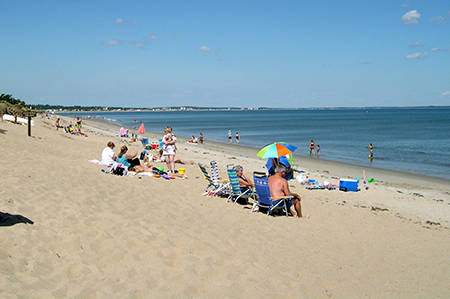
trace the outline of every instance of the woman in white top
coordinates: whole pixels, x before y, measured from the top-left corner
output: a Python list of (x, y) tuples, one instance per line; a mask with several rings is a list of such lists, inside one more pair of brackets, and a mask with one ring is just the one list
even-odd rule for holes
[(102, 153), (102, 159), (101, 164), (105, 166), (110, 166), (115, 162), (117, 161), (117, 158), (113, 150), (115, 146), (115, 144), (111, 141), (107, 143), (107, 147), (105, 147)]
[(174, 173), (175, 167), (175, 162), (174, 164), (176, 148), (175, 144), (176, 142), (176, 137), (170, 133), (172, 132), (172, 127), (165, 127), (164, 130), (165, 135), (162, 140), (163, 145), (163, 156), (165, 157), (168, 170), (167, 172), (170, 173)]

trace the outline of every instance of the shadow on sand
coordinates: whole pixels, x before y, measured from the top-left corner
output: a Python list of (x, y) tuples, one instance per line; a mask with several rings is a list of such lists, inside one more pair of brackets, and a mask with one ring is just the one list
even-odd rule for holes
[(27, 218), (21, 215), (13, 215), (6, 213), (0, 212), (0, 226), (12, 226), (19, 223), (32, 224), (30, 225), (34, 224), (34, 222)]

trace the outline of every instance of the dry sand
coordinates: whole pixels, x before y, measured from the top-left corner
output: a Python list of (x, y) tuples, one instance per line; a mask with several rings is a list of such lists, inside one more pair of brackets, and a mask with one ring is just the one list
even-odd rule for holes
[[(156, 297), (207, 298), (275, 298), (423, 298), (450, 297), (450, 263), (448, 257), (450, 246), (450, 181), (366, 167), (366, 178), (374, 178), (376, 182), (358, 192), (345, 192), (334, 190), (307, 190), (300, 183), (290, 182), (291, 191), (301, 194), (303, 210), (312, 217), (306, 220), (283, 216), (267, 217), (262, 213), (250, 213), (250, 206), (230, 203), (219, 197), (205, 197), (201, 195), (207, 184), (197, 165), (182, 165), (190, 179), (167, 180), (150, 177), (120, 177), (100, 172), (103, 167), (87, 161), (101, 158), (101, 151), (110, 139), (120, 146), (125, 143), (132, 149), (143, 150), (141, 145), (117, 136), (118, 130), (115, 126), (96, 120), (85, 120), (83, 129), (89, 137), (70, 135), (54, 129), (54, 121), (37, 117), (31, 138), (27, 136), (27, 127), (0, 121), (0, 149), (2, 159), (0, 177), (0, 211), (18, 216), (0, 224), (0, 298), (152, 298)], [(255, 157), (256, 149), (207, 142), (203, 145), (189, 145), (183, 137), (178, 144), (178, 158), (207, 164), (212, 160), (218, 161), (220, 174), (226, 178), (226, 164), (241, 164), (248, 175), (257, 170), (263, 170), (264, 161)], [(362, 167), (296, 156), (298, 164), (311, 178), (336, 184), (339, 178), (362, 178)], [(147, 133), (147, 137), (154, 141), (163, 134)]]

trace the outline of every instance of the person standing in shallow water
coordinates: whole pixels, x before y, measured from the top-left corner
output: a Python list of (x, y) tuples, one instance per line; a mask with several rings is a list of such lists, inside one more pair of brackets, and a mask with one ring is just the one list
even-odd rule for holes
[(236, 143), (239, 144), (239, 137), (240, 139), (238, 132), (236, 132), (235, 139), (236, 139)]
[(232, 145), (232, 134), (230, 129), (228, 132), (228, 143), (231, 143)]
[(315, 154), (315, 145), (314, 140), (311, 140), (309, 148), (310, 154), (310, 156)]

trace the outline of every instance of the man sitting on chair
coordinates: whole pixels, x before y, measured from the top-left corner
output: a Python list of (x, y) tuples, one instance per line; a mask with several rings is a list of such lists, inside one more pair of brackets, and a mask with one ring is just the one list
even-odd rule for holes
[(286, 166), (280, 164), (275, 167), (275, 174), (269, 177), (268, 179), (271, 196), (274, 197), (293, 196), (291, 200), (292, 204), (290, 210), (291, 214), (295, 217), (302, 218), (309, 218), (309, 215), (305, 216), (306, 217), (302, 216), (300, 200), (301, 200), (300, 195), (290, 192), (288, 184), (284, 177), (286, 174)]

